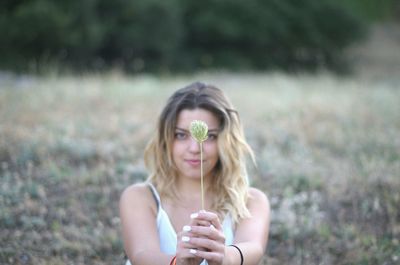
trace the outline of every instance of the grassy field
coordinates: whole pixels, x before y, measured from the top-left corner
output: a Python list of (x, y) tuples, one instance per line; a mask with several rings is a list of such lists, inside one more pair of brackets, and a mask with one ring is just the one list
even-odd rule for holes
[(252, 185), (259, 187), (268, 194), (272, 207), (272, 215), (270, 237), (263, 264), (399, 264), (400, 255), (400, 79), (356, 77), (339, 78), (328, 74), (306, 75), (287, 75), (278, 73), (254, 74), (239, 74), (220, 73), (167, 77), (144, 76), (129, 77), (115, 73), (104, 75), (85, 75), (81, 77), (41, 77), (2, 75), (0, 82), (0, 264), (123, 264), (124, 258), (118, 213), (118, 199), (123, 188), (147, 177), (142, 158), (143, 149), (155, 126), (155, 118), (172, 91), (196, 80), (213, 83), (225, 91), (241, 114), (247, 137), (257, 156), (257, 167), (250, 167)]

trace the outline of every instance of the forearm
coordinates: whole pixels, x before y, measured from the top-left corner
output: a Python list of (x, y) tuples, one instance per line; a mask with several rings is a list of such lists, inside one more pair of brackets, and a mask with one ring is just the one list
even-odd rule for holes
[[(246, 265), (254, 265), (259, 264), (260, 260), (261, 260), (264, 253), (264, 249), (258, 244), (250, 242), (246, 243), (239, 243), (235, 244), (240, 250), (242, 252), (243, 258), (243, 264)], [(240, 265), (241, 259), (241, 257), (239, 251), (234, 247), (230, 246), (226, 246), (225, 251), (225, 256), (224, 260), (223, 265)]]
[(133, 255), (128, 255), (129, 259), (130, 260), (132, 265), (164, 265), (169, 264), (173, 257), (173, 255), (168, 255), (161, 252), (147, 251), (144, 251), (136, 253)]

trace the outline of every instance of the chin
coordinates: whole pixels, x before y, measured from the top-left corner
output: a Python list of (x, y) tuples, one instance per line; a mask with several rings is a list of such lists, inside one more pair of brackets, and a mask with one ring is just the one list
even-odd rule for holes
[(198, 173), (193, 173), (195, 174), (187, 174), (186, 176), (187, 178), (200, 180), (201, 178), (200, 174), (199, 176)]

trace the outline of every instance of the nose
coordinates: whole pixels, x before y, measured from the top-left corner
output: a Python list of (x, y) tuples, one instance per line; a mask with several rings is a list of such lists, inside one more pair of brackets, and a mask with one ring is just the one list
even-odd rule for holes
[(200, 148), (199, 144), (196, 140), (191, 137), (190, 138), (189, 147), (189, 151), (193, 153), (198, 153), (200, 152)]

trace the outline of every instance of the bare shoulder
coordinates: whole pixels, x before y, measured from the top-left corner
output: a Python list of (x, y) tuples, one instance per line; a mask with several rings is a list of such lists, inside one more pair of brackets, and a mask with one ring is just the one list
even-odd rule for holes
[(262, 191), (256, 188), (252, 187), (250, 187), (249, 190), (249, 199), (248, 203), (249, 208), (257, 207), (259, 209), (261, 207), (265, 209), (269, 210), (270, 204), (269, 206), (269, 201), (267, 195)]
[(124, 189), (121, 195), (120, 200), (120, 207), (122, 208), (126, 207), (133, 208), (140, 207), (140, 208), (144, 207), (145, 208), (149, 207), (153, 209), (153, 211), (156, 207), (156, 205), (154, 199), (149, 188), (148, 184), (144, 183), (137, 183), (139, 184), (135, 184), (131, 185)]
[(127, 187), (123, 190), (121, 197), (127, 196), (144, 195), (148, 193), (149, 188), (148, 184), (144, 183), (136, 183), (138, 184), (134, 184)]

